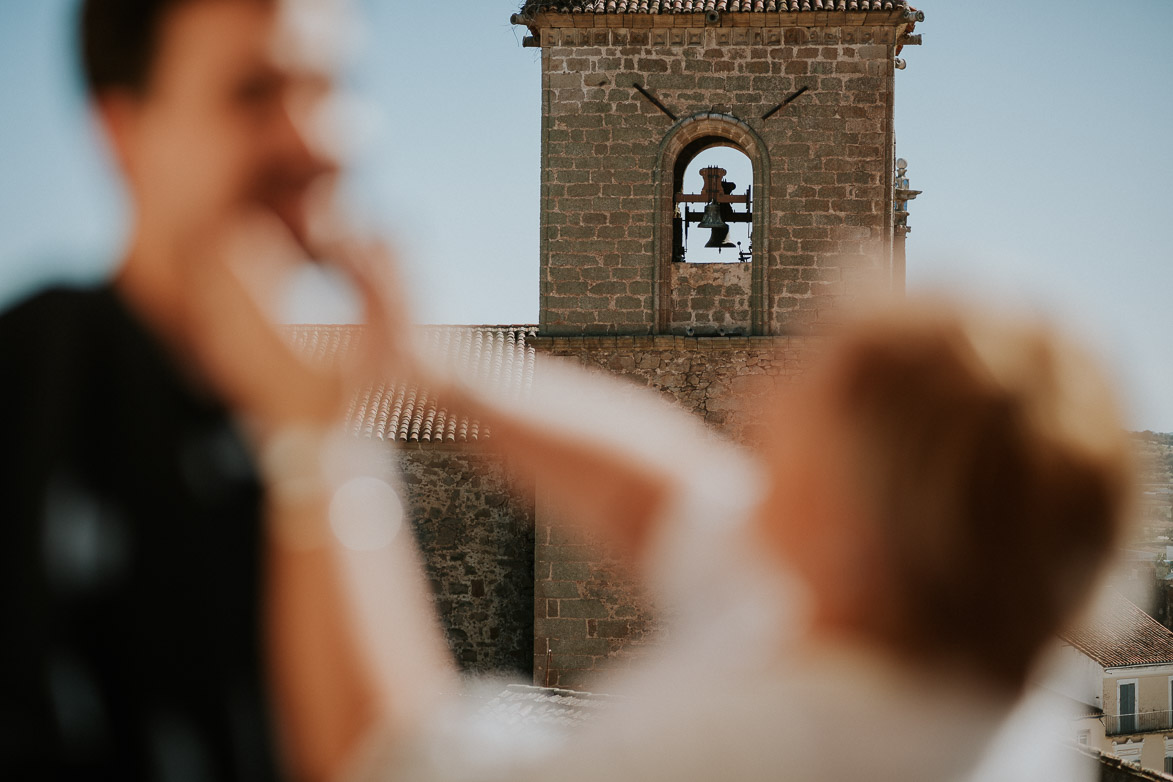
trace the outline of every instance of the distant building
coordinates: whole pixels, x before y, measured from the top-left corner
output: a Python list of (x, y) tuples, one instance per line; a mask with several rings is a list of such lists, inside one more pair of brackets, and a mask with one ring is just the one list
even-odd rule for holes
[(1143, 769), (1130, 762), (1124, 761), (1089, 747), (1076, 745), (1071, 749), (1095, 761), (1099, 769), (1099, 782), (1161, 782), (1170, 778), (1164, 774)]
[(1173, 633), (1167, 629), (1118, 592), (1109, 591), (1093, 617), (1078, 628), (1063, 634), (1065, 662), (1078, 673), (1071, 689), (1064, 693), (1087, 707), (1087, 714), (1077, 715), (1070, 723), (1071, 737), (1079, 743), (1148, 769), (1173, 773)]

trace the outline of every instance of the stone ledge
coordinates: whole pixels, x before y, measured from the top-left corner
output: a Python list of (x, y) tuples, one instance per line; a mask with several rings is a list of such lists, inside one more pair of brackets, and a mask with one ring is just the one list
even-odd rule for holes
[(641, 336), (614, 336), (610, 335), (588, 336), (579, 335), (569, 336), (550, 335), (530, 337), (527, 343), (541, 353), (557, 350), (618, 349), (683, 350), (711, 351), (729, 349), (785, 349), (797, 344), (809, 345), (825, 338), (816, 336), (740, 336), (718, 337), (693, 337), (669, 335)]
[(611, 47), (644, 49), (649, 53), (670, 48), (699, 47), (707, 48), (800, 46), (804, 45), (827, 46), (895, 45), (897, 30), (882, 27), (850, 26), (841, 31), (837, 28), (785, 28), (785, 35), (782, 28), (735, 28), (731, 30), (696, 29), (659, 32), (654, 29), (649, 32), (614, 28), (556, 28), (545, 32), (543, 47), (593, 48), (600, 49)]
[[(494, 451), (489, 448), (490, 435), (480, 440), (455, 441), (421, 440), (404, 441), (387, 439), (382, 441), (389, 447), (397, 451), (410, 452), (424, 451), (429, 452), (441, 452), (460, 453), (468, 456), (484, 458), (497, 458)], [(381, 438), (362, 437), (369, 440), (378, 442)]]
[(650, 28), (700, 28), (712, 30), (747, 28), (867, 26), (884, 27), (911, 27), (910, 21), (905, 15), (902, 8), (889, 11), (787, 11), (765, 12), (722, 12), (720, 24), (709, 24), (704, 13), (538, 13), (524, 23), (532, 30), (608, 28), (612, 29), (643, 30)]

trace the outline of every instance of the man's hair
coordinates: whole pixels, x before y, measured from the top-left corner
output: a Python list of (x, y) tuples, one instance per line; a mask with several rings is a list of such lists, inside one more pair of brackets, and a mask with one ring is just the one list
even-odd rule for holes
[(885, 561), (895, 610), (887, 619), (911, 649), (954, 659), (1007, 682), (1020, 684), (1043, 647), (1083, 605), (1122, 533), (1132, 491), (1131, 458), (1111, 388), (1099, 366), (1074, 345), (1042, 327), (1008, 318), (966, 314), (953, 307), (910, 308), (867, 319), (848, 331), (829, 360), (835, 406), (841, 414), (863, 505), (879, 528), (880, 558)]
[(112, 89), (122, 89), (141, 94), (148, 86), (164, 19), (177, 7), (192, 0), (83, 0), (80, 18), (80, 37), (83, 73), (89, 94), (95, 96)]

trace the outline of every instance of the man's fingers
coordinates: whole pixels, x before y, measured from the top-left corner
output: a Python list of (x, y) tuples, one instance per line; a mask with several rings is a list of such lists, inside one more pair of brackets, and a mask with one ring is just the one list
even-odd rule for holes
[(206, 324), (198, 336), (204, 369), (224, 395), (238, 407), (266, 420), (281, 421), (306, 419), (321, 420), (334, 415), (345, 390), (337, 370), (310, 365), (280, 329), (280, 307), (285, 287), (308, 259), (284, 226), (262, 215), (241, 215), (237, 220), (201, 241), (187, 273), (192, 277), (192, 289), (208, 294), (193, 298), (188, 305), (204, 309), (200, 322)]
[(364, 337), (366, 359), (376, 364), (376, 371), (404, 371), (403, 363), (408, 360), (410, 333), (412, 323), (403, 286), (398, 275), (393, 253), (385, 242), (375, 239), (351, 239), (334, 244), (330, 249), (330, 259), (352, 279), (362, 304), (367, 328)]

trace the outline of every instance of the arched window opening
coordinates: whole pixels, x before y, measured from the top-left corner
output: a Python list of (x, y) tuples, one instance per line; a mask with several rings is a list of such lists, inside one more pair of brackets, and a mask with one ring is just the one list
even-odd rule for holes
[(752, 260), (753, 180), (753, 166), (748, 156), (730, 141), (716, 136), (692, 142), (678, 158), (674, 173), (673, 261), (693, 263), (747, 263)]

